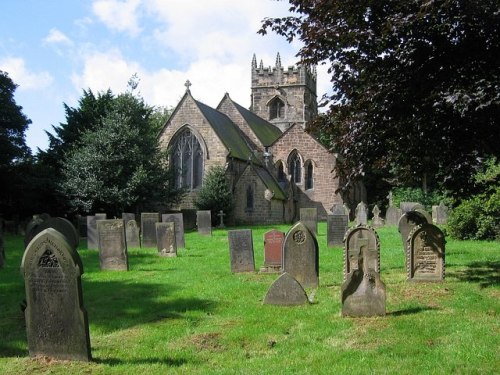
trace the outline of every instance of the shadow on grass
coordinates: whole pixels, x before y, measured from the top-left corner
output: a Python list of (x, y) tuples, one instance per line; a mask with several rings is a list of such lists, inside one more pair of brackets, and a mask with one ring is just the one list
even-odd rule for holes
[(461, 270), (454, 272), (447, 272), (447, 275), (455, 277), (461, 281), (470, 282), (474, 282), (479, 283), (480, 288), (486, 288), (491, 286), (495, 286), (500, 284), (500, 261), (484, 261), (482, 262), (473, 262), (468, 264), (466, 270)]
[(105, 359), (93, 358), (93, 362), (100, 364), (103, 364), (111, 366), (122, 365), (135, 365), (152, 364), (156, 364), (165, 365), (171, 367), (177, 367), (182, 365), (188, 363), (188, 360), (183, 358), (182, 359), (164, 358), (148, 358), (140, 359), (124, 360), (116, 358), (107, 358)]
[(424, 307), (416, 307), (389, 312), (385, 315), (394, 316), (402, 316), (414, 314), (417, 314), (424, 311), (437, 310), (439, 310), (437, 308), (426, 306), (422, 306)]

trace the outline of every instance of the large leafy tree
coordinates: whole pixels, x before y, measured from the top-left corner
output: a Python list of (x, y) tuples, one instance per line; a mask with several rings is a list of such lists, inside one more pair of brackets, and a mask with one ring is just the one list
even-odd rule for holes
[(292, 16), (264, 20), (260, 32), (274, 31), (290, 40), (298, 39), (305, 43), (298, 54), (305, 64), (328, 64), (333, 91), (322, 99), (328, 110), (311, 125), (332, 150), (339, 153), (338, 173), (345, 189), (362, 175), (370, 175), (407, 185), (438, 181), (457, 195), (467, 196), (474, 190), (469, 178), (488, 155), (498, 156), (500, 149), (499, 105), (500, 101), (500, 67), (498, 63), (500, 32), (500, 13), (497, 0), (441, 0), (427, 1), (405, 0), (335, 0), (290, 0)]

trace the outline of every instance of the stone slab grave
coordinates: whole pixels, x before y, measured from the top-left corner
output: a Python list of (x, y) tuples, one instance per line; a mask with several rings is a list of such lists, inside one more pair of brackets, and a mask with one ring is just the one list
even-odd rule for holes
[(28, 245), (22, 258), (21, 271), (24, 278), (27, 306), (25, 310), (25, 315), (29, 354), (33, 357), (39, 356), (48, 357), (58, 360), (72, 360), (91, 361), (90, 339), (87, 314), (83, 304), (81, 277), (83, 273), (83, 266), (78, 254), (67, 241), (65, 237), (54, 229), (48, 228), (36, 235)]
[(366, 204), (364, 202), (360, 202), (357, 206), (355, 212), (355, 217), (356, 225), (367, 225), (367, 221), (368, 211)]
[(373, 216), (372, 221), (372, 225), (374, 228), (378, 228), (384, 226), (384, 221), (380, 216), (380, 212), (381, 212), (377, 205), (375, 205), (372, 211)]
[(329, 247), (342, 246), (345, 234), (348, 229), (348, 224), (349, 222), (347, 214), (332, 214), (327, 216), (327, 246)]
[(264, 233), (264, 263), (259, 272), (278, 272), (281, 270), (282, 260), (282, 249), (284, 241), (285, 235), (283, 232), (276, 230), (272, 230)]
[(440, 202), (440, 204), (436, 206), (432, 206), (432, 222), (435, 224), (439, 225), (443, 225), (447, 224), (448, 218), (448, 209), (444, 204), (443, 202)]
[(157, 244), (158, 254), (163, 257), (177, 257), (177, 250), (175, 230), (175, 222), (156, 222), (156, 228)]
[(366, 226), (357, 226), (359, 227), (352, 228), (346, 233), (344, 245), (344, 280), (346, 280), (348, 274), (360, 268), (360, 260), (359, 260), (361, 244), (366, 247), (364, 258), (365, 265), (376, 272), (380, 272), (380, 241), (377, 233), (373, 228)]
[(442, 231), (435, 225), (429, 223), (425, 223), (414, 227), (408, 237), (407, 246), (408, 246), (406, 262), (407, 270), (407, 281), (440, 281), (444, 280), (445, 274), (445, 237)]
[(185, 240), (184, 231), (183, 214), (181, 213), (169, 213), (165, 214), (162, 214), (162, 222), (174, 222), (175, 224), (174, 230), (175, 228), (176, 242), (177, 248), (185, 248)]
[(402, 214), (398, 223), (398, 230), (401, 235), (401, 239), (403, 244), (403, 248), (406, 254), (407, 246), (407, 242), (408, 236), (411, 231), (415, 226), (426, 223), (428, 222), (425, 216), (421, 212), (415, 211), (409, 211)]
[(132, 220), (136, 220), (135, 214), (133, 213), (122, 213), (122, 218), (124, 221), (124, 226), (127, 227), (128, 222)]
[(317, 236), (318, 232), (318, 221), (317, 208), (313, 207), (315, 208), (300, 208), (300, 220), (310, 231), (313, 235)]
[(197, 211), (197, 218), (196, 220), (197, 230), (200, 235), (211, 236), (212, 234), (211, 212), (210, 210), (200, 210), (202, 211)]
[(156, 235), (156, 223), (158, 223), (160, 218), (159, 213), (141, 213), (141, 229), (142, 241), (141, 243), (143, 248), (157, 248)]
[(288, 273), (284, 271), (273, 283), (270, 287), (264, 299), (263, 304), (279, 305), (290, 306), (308, 304), (308, 299), (307, 295), (301, 284)]
[(254, 272), (255, 270), (254, 256), (252, 232), (250, 229), (242, 229), (240, 230), (228, 230), (228, 237), (230, 257), (231, 272), (235, 273), (246, 272)]
[(97, 220), (98, 243), (100, 266), (101, 270), (128, 270), (128, 255), (125, 234), (124, 221), (121, 219), (112, 219), (108, 220)]
[(68, 220), (64, 218), (58, 217), (49, 217), (42, 221), (38, 224), (32, 227), (29, 232), (27, 231), (25, 235), (25, 247), (30, 242), (32, 238), (45, 229), (52, 228), (56, 230), (66, 237), (67, 240), (73, 249), (77, 249), (79, 244), (79, 236), (78, 232), (73, 224)]
[(386, 225), (398, 225), (399, 220), (402, 214), (402, 210), (394, 206), (389, 206), (386, 211), (386, 215), (385, 219)]
[(105, 220), (106, 218), (106, 214), (100, 213), (96, 213), (95, 215), (91, 216), (87, 216), (87, 249), (98, 249), (97, 223), (97, 220)]
[(140, 233), (136, 220), (129, 220), (125, 225), (125, 232), (126, 238), (127, 248), (139, 248), (140, 246)]
[(290, 228), (285, 237), (283, 248), (283, 271), (288, 273), (301, 284), (303, 288), (316, 288), (319, 284), (319, 257), (318, 244), (316, 238), (303, 223), (299, 221)]

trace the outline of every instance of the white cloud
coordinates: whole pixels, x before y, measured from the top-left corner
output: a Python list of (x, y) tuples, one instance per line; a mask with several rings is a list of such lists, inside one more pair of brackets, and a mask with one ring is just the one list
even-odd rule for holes
[(0, 61), (0, 70), (7, 72), (12, 80), (18, 85), (20, 91), (29, 90), (40, 90), (45, 89), (51, 85), (53, 81), (52, 75), (47, 72), (30, 72), (26, 67), (25, 61), (21, 58), (7, 58)]
[(49, 34), (43, 39), (44, 43), (51, 44), (61, 44), (72, 45), (72, 40), (63, 33), (55, 28), (52, 28), (49, 32)]
[(139, 27), (137, 17), (139, 13), (139, 6), (142, 0), (127, 0), (123, 1), (115, 0), (96, 0), (92, 6), (93, 11), (98, 17), (108, 28), (121, 32), (127, 32), (132, 36), (136, 36), (141, 32), (141, 28)]

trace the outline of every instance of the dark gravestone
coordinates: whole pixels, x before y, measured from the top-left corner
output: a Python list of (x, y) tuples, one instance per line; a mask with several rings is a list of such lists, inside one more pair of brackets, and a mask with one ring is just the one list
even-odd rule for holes
[(445, 240), (443, 232), (436, 226), (428, 223), (425, 223), (414, 227), (408, 237), (407, 266), (407, 275), (409, 281), (443, 281), (445, 274)]
[(412, 229), (416, 226), (422, 224), (427, 223), (426, 217), (421, 213), (417, 211), (409, 211), (401, 215), (398, 225), (398, 230), (401, 235), (403, 246), (405, 253), (407, 249), (407, 242), (408, 236)]
[(185, 248), (184, 226), (183, 221), (183, 214), (181, 213), (171, 213), (167, 214), (162, 214), (162, 222), (174, 222), (175, 226), (176, 244), (178, 248)]
[(159, 255), (165, 257), (177, 257), (177, 251), (175, 231), (175, 222), (160, 222), (156, 224), (157, 247)]
[(327, 246), (330, 247), (338, 246), (342, 246), (343, 240), (345, 234), (348, 229), (348, 214), (333, 214), (327, 216)]
[(319, 283), (319, 254), (317, 241), (315, 237), (303, 223), (299, 221), (287, 232), (283, 247), (283, 272), (287, 272), (302, 285), (303, 288), (318, 287)]
[(308, 302), (307, 294), (299, 282), (292, 277), (289, 273), (285, 272), (278, 279), (273, 282), (266, 295), (263, 302), (264, 304), (292, 306), (293, 305), (302, 305)]
[(228, 233), (229, 250), (230, 254), (231, 272), (235, 273), (244, 272), (255, 272), (254, 254), (253, 247), (252, 231), (249, 229), (244, 229), (242, 230), (229, 230)]
[(87, 249), (98, 249), (97, 223), (97, 220), (105, 220), (106, 218), (106, 214), (99, 213), (92, 216), (87, 216)]
[(87, 315), (83, 305), (83, 301), (81, 284), (82, 264), (78, 254), (67, 242), (66, 238), (54, 229), (50, 228), (43, 231), (33, 238), (24, 252), (21, 267), (21, 272), (25, 281), (25, 285), (27, 306), (25, 312), (27, 336), (30, 356), (45, 356), (59, 360), (78, 360), (91, 361), (90, 340)]
[(389, 206), (386, 211), (386, 217), (385, 222), (386, 220), (386, 225), (398, 225), (399, 220), (402, 214), (402, 213), (400, 209), (393, 206)]
[(261, 272), (279, 272), (281, 268), (282, 260), (282, 248), (284, 240), (285, 235), (283, 232), (276, 230), (272, 230), (264, 233), (264, 264), (260, 271)]
[(364, 202), (360, 202), (357, 206), (355, 212), (355, 217), (356, 225), (367, 225), (367, 220), (368, 212), (366, 204)]
[(156, 225), (159, 221), (159, 213), (141, 213), (141, 223), (142, 245), (143, 248), (157, 248), (156, 235)]
[(372, 269), (376, 272), (380, 272), (380, 241), (377, 233), (372, 228), (364, 226), (359, 226), (349, 230), (345, 235), (344, 250), (344, 280), (346, 280), (348, 274), (356, 270), (360, 269), (360, 262), (359, 258), (360, 254), (361, 244), (367, 248), (364, 254), (364, 261), (367, 268)]
[[(79, 246), (79, 236), (77, 231), (73, 224), (68, 220), (64, 218), (56, 217), (49, 217), (34, 227), (26, 234), (25, 238), (25, 242), (30, 242), (32, 238), (42, 231), (49, 228), (53, 228), (59, 232), (65, 237), (72, 248), (75, 249)], [(27, 243), (24, 244), (27, 246)]]
[(121, 219), (113, 219), (109, 220), (97, 220), (98, 243), (100, 266), (101, 270), (128, 270), (128, 259), (127, 246), (125, 238), (125, 234), (124, 221)]
[(135, 214), (133, 213), (122, 213), (122, 219), (124, 220), (124, 224), (126, 228), (128, 223), (128, 222), (132, 220), (136, 220)]
[(427, 212), (423, 207), (421, 208), (416, 207), (413, 211), (417, 212), (423, 215), (428, 223), (432, 224), (432, 215)]
[(312, 234), (316, 236), (318, 232), (317, 227), (318, 223), (317, 214), (317, 208), (300, 208), (300, 220), (309, 230)]
[(25, 228), (24, 247), (26, 248), (29, 243), (40, 231), (36, 232), (37, 229), (41, 223), (45, 220), (51, 217), (50, 216), (34, 215), (33, 216), (33, 217), (28, 223)]
[(211, 216), (211, 211), (209, 210), (204, 210), (202, 211), (197, 211), (197, 217), (196, 221), (198, 233), (202, 235), (210, 236), (212, 235)]
[(125, 230), (126, 238), (127, 248), (139, 248), (140, 246), (140, 240), (139, 229), (135, 220), (129, 220), (125, 226)]

